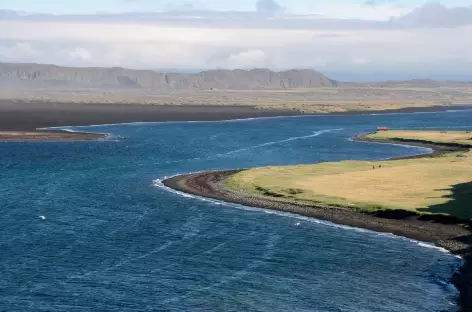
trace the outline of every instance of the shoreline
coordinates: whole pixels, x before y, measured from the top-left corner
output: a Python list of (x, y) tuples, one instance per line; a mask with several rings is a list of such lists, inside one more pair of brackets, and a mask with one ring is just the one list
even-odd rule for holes
[(139, 122), (173, 122), (196, 121), (222, 121), (255, 118), (309, 116), (346, 116), (379, 114), (412, 113), (443, 112), (453, 110), (472, 110), (472, 105), (440, 105), (425, 107), (415, 107), (396, 109), (372, 111), (368, 110), (362, 111), (353, 111), (329, 113), (304, 113), (296, 110), (284, 109), (262, 109), (249, 105), (167, 105), (88, 103), (86, 104), (58, 102), (10, 100), (0, 100), (0, 131), (19, 131), (36, 132), (44, 130), (37, 130), (57, 127), (74, 126), (106, 125)]
[(380, 144), (386, 144), (405, 145), (429, 149), (433, 152), (427, 153), (423, 153), (415, 155), (410, 156), (406, 156), (394, 157), (386, 160), (403, 160), (408, 159), (431, 158), (436, 157), (452, 152), (461, 152), (470, 150), (472, 148), (470, 146), (452, 143), (448, 144), (448, 143), (435, 144), (430, 142), (417, 140), (406, 140), (402, 139), (386, 140), (379, 140), (371, 139), (366, 137), (367, 134), (362, 134), (351, 139), (355, 142), (373, 143)]
[(294, 110), (260, 110), (250, 106), (210, 105), (157, 105), (135, 104), (107, 104), (99, 103), (93, 104), (61, 103), (38, 101), (26, 102), (18, 101), (0, 100), (0, 131), (35, 131), (48, 128), (71, 126), (105, 125), (140, 122), (218, 121), (253, 118), (295, 116), (304, 115)]
[[(472, 307), (472, 221), (441, 215), (421, 215), (414, 212), (399, 210), (380, 211), (375, 213), (368, 213), (349, 208), (340, 207), (336, 208), (283, 202), (266, 197), (243, 194), (225, 187), (224, 183), (228, 177), (245, 169), (218, 171), (196, 173), (176, 176), (162, 181), (165, 186), (182, 192), (232, 203), (272, 210), (287, 212), (332, 222), (338, 224), (388, 233), (430, 243), (447, 250), (453, 254), (461, 256), (464, 260), (464, 264), (461, 268), (452, 278), (452, 282), (460, 292), (461, 311), (471, 311)], [(433, 153), (400, 158), (436, 157), (445, 153), (464, 149), (464, 146), (454, 146), (428, 143), (428, 148), (433, 148)], [(425, 143), (399, 140), (377, 141), (356, 137), (354, 141), (363, 141), (385, 143), (406, 144), (425, 148)]]
[(88, 133), (60, 131), (44, 131), (0, 131), (0, 143), (3, 142), (72, 142), (91, 141), (95, 141), (107, 139), (107, 135), (103, 134), (95, 133)]

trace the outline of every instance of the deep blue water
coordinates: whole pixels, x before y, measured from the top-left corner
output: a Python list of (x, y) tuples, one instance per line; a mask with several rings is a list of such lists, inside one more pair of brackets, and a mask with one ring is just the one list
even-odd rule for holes
[(444, 252), (404, 238), (332, 225), (305, 218), (181, 196), (159, 186), (158, 180), (175, 174), (206, 170), (333, 161), (348, 159), (377, 159), (421, 153), (422, 149), (391, 145), (350, 142), (349, 138), (361, 132), (370, 131), (379, 125), (404, 128), (472, 129), (472, 111), (462, 112), (360, 116), (323, 116), (262, 119), (220, 122), (154, 123), (67, 128), (71, 130), (111, 133), (114, 139), (98, 142), (50, 143), (0, 143), (0, 311), (399, 311), (455, 311), (457, 291), (448, 281), (461, 260)]

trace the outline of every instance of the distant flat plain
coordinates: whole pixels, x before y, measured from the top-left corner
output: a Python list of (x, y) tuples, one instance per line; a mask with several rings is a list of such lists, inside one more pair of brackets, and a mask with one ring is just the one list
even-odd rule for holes
[(10, 89), (0, 88), (0, 99), (57, 103), (75, 103), (88, 104), (92, 103), (111, 104), (137, 104), (177, 106), (245, 106), (263, 110), (286, 110), (301, 113), (326, 113), (395, 110), (405, 108), (421, 108), (447, 104), (472, 104), (472, 83), (447, 84), (442, 82), (439, 86), (424, 84), (394, 82), (383, 85), (379, 83), (369, 84), (353, 84), (348, 86), (288, 89), (232, 90), (159, 91), (150, 89), (82, 89), (78, 88), (18, 89)]

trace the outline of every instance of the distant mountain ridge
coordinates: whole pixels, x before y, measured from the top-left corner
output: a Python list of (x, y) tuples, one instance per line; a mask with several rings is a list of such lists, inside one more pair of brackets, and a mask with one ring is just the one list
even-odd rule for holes
[(302, 88), (336, 87), (339, 83), (314, 70), (304, 69), (297, 69), (277, 72), (266, 69), (240, 70), (209, 70), (196, 73), (167, 73), (148, 70), (137, 70), (113, 67), (114, 68), (102, 68), (98, 67), (88, 68), (63, 67), (54, 65), (34, 64), (0, 63), (0, 85), (11, 87), (61, 87), (122, 88), (142, 88), (160, 90), (209, 90), (213, 89), (226, 90), (277, 89)]

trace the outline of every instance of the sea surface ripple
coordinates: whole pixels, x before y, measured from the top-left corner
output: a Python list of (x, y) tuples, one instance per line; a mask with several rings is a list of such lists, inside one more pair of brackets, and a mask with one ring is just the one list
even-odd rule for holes
[(359, 133), (371, 131), (377, 126), (400, 128), (472, 129), (472, 111), (420, 114), (401, 114), (366, 116), (314, 116), (211, 122), (195, 122), (143, 123), (62, 128), (71, 131), (110, 133), (109, 140), (89, 142), (0, 143), (0, 296), (0, 311), (376, 311), (395, 312), (456, 311), (457, 290), (448, 282), (462, 260), (430, 245), (391, 235), (347, 227), (298, 216), (207, 200), (171, 191), (159, 183), (164, 177), (198, 171), (324, 162), (349, 159), (372, 160), (424, 153), (428, 150), (397, 145), (351, 142), (350, 138)]

